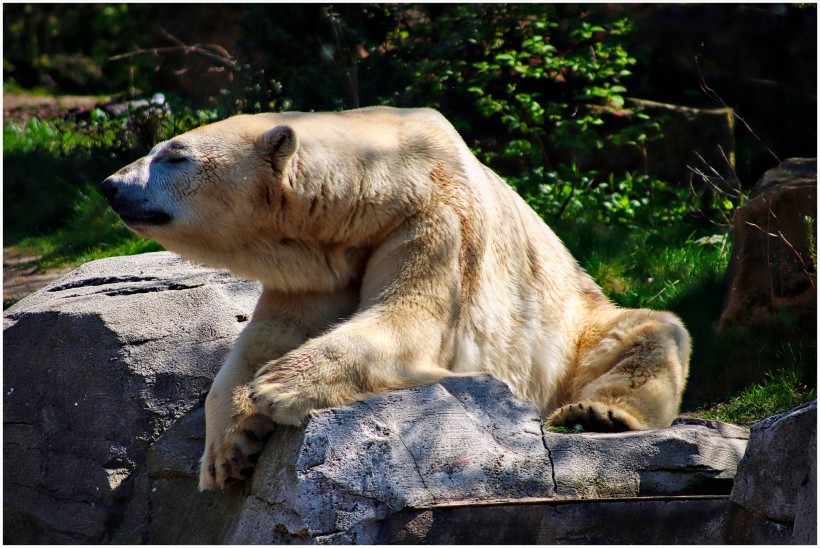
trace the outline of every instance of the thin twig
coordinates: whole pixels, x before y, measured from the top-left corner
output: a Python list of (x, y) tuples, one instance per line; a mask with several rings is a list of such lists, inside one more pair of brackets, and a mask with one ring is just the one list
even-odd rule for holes
[(731, 107), (712, 89), (707, 85), (699, 63), (698, 56), (695, 56), (695, 62), (697, 67), (701, 89), (710, 97), (717, 101), (730, 111), (734, 117), (742, 123), (746, 128), (766, 149), (778, 163), (782, 162), (774, 152), (763, 140), (735, 110)]
[(323, 10), (325, 14), (330, 20), (333, 31), (337, 50), (340, 55), (340, 59), (344, 54), (348, 58), (349, 66), (345, 67), (344, 61), (342, 59), (342, 65), (346, 74), (349, 93), (353, 109), (360, 106), (359, 101), (358, 82), (357, 67), (358, 61), (344, 34), (341, 22), (335, 13), (328, 8)]
[(676, 280), (671, 283), (672, 284), (666, 285), (657, 293), (652, 297), (646, 301), (647, 303), (651, 302), (662, 294), (668, 289), (673, 287), (678, 284), (680, 280)]
[(718, 145), (719, 150), (723, 159), (731, 172), (732, 177), (730, 181), (737, 187), (736, 191), (738, 196), (742, 197), (742, 189), (739, 178), (732, 162), (728, 159), (722, 146)]
[(801, 255), (794, 247), (786, 238), (781, 231), (778, 231), (779, 236), (781, 237), (783, 241), (793, 252), (800, 262), (802, 266), (803, 271), (806, 275), (813, 289), (815, 287), (814, 283), (806, 265)]
[(746, 224), (761, 231), (762, 232), (767, 235), (774, 238), (778, 238), (779, 236), (770, 232), (769, 232), (758, 225), (749, 221), (746, 221)]
[[(115, 61), (135, 57), (141, 55), (150, 54), (154, 56), (165, 53), (169, 53), (182, 52), (186, 54), (192, 53), (202, 55), (227, 66), (234, 69), (238, 67), (237, 61), (223, 48), (215, 44), (197, 44), (190, 46), (185, 44), (166, 32), (167, 37), (180, 45), (140, 49), (129, 52), (108, 57), (109, 61)], [(216, 53), (212, 50), (220, 51), (224, 53)]]
[(160, 31), (166, 38), (175, 43), (179, 46), (183, 47), (187, 47), (187, 45), (179, 39), (173, 35), (165, 29), (161, 27), (159, 29)]

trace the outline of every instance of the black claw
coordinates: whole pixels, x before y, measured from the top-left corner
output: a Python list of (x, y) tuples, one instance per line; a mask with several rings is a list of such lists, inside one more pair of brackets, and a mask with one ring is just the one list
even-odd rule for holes
[(584, 407), (582, 403), (580, 403), (578, 404), (579, 410), (583, 411), (584, 409)]

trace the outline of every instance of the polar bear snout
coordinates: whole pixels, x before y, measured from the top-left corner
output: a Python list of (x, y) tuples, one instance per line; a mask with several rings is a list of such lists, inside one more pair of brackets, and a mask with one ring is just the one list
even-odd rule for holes
[(126, 225), (132, 228), (136, 225), (149, 225), (156, 226), (169, 223), (172, 219), (169, 213), (149, 206), (142, 200), (130, 196), (123, 182), (118, 179), (115, 175), (102, 182), (100, 186), (100, 191), (111, 207), (120, 217)]

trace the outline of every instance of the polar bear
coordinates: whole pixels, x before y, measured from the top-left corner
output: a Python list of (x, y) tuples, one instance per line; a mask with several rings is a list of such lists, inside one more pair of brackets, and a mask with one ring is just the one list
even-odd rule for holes
[(486, 373), (507, 383), (515, 394), (534, 403), (550, 423), (594, 431), (638, 430), (669, 425), (677, 414), (688, 373), (690, 338), (680, 320), (669, 312), (621, 309), (612, 304), (549, 228), (502, 179), (476, 159), (450, 123), (435, 110), (376, 107), (341, 112), (240, 115), (199, 128), (156, 145), (148, 154), (102, 182), (101, 191), (128, 227), (193, 261), (223, 268), (262, 283), (263, 291), (252, 317), (214, 381), (206, 400), (206, 444), (201, 463), (200, 489), (223, 488), (229, 480), (247, 477), (274, 423), (298, 425), (315, 410), (348, 404), (379, 392), (433, 382), (451, 375)]

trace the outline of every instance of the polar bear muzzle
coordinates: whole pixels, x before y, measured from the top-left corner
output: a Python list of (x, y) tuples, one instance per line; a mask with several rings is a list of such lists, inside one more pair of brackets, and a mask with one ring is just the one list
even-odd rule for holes
[(157, 226), (169, 223), (172, 219), (171, 215), (163, 211), (144, 208), (140, 203), (129, 198), (126, 193), (120, 191), (121, 183), (114, 175), (106, 179), (101, 185), (100, 189), (102, 194), (106, 199), (112, 208), (120, 217), (127, 226), (132, 227), (136, 225), (144, 225)]

